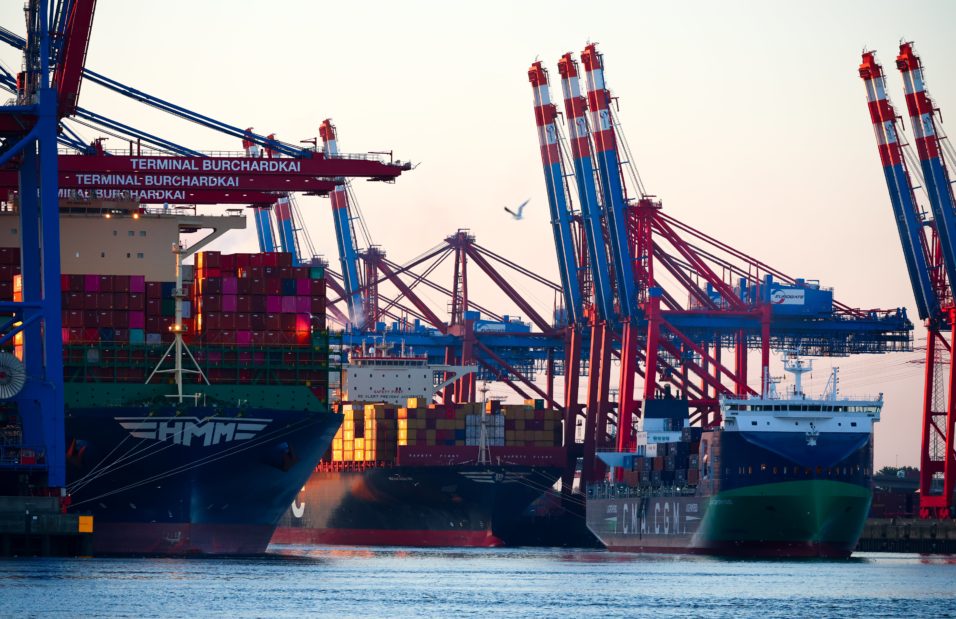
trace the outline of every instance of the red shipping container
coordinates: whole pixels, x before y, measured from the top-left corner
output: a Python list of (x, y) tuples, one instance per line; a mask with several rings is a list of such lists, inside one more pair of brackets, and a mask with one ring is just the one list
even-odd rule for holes
[(130, 292), (122, 292), (120, 293), (114, 292), (112, 296), (112, 308), (115, 310), (129, 310), (129, 300)]
[(220, 329), (227, 330), (232, 330), (236, 328), (236, 314), (232, 312), (222, 312), (220, 315)]
[(324, 314), (326, 310), (326, 303), (325, 299), (312, 298), (310, 301), (310, 310), (313, 315), (320, 314)]
[(221, 253), (217, 251), (204, 251), (197, 254), (195, 262), (197, 268), (220, 267)]
[(292, 279), (293, 275), (292, 266), (281, 266), (278, 270), (279, 276), (282, 279)]
[(146, 295), (147, 299), (162, 299), (162, 287), (161, 282), (153, 281), (147, 281), (146, 284)]
[(83, 328), (95, 328), (98, 324), (98, 311), (94, 309), (83, 309)]
[(221, 296), (203, 294), (200, 299), (201, 304), (200, 307), (203, 312), (212, 311), (219, 312), (223, 311)]
[(296, 330), (296, 315), (293, 313), (284, 313), (280, 315), (280, 320), (281, 330), (290, 332)]
[(9, 264), (11, 265), (19, 262), (19, 248), (4, 247), (0, 249), (0, 264)]
[(92, 292), (85, 292), (82, 304), (82, 308), (86, 310), (94, 310), (98, 309), (98, 293)]
[(258, 275), (259, 276), (254, 276), (249, 279), (249, 293), (253, 295), (266, 295), (266, 280), (264, 276)]
[(61, 328), (61, 338), (64, 344), (70, 344), (70, 337), (71, 333), (69, 328)]
[(66, 325), (71, 328), (82, 328), (85, 326), (84, 321), (84, 310), (71, 310), (66, 313)]
[(99, 341), (99, 329), (95, 328), (84, 328), (83, 331), (83, 340), (89, 342), (95, 342)]
[(222, 327), (222, 314), (218, 312), (206, 312), (201, 315), (201, 322), (203, 330), (220, 330)]
[(239, 254), (235, 254), (235, 263), (236, 269), (248, 269), (251, 263), (250, 254), (244, 253)]
[(112, 289), (114, 293), (120, 292), (127, 293), (130, 291), (130, 276), (126, 275), (114, 275), (112, 282)]
[(250, 328), (254, 330), (267, 330), (266, 318), (264, 314), (258, 313), (250, 313), (249, 316), (250, 324)]
[(252, 312), (252, 304), (251, 297), (247, 295), (238, 295), (236, 298), (236, 311), (241, 312)]
[(127, 306), (129, 310), (144, 311), (146, 306), (146, 300), (143, 293), (130, 292), (127, 298)]
[(235, 328), (238, 330), (252, 330), (251, 316), (247, 313), (237, 313), (235, 316)]
[(63, 294), (62, 301), (64, 309), (71, 309), (80, 310), (84, 309), (84, 300), (85, 294), (81, 292), (71, 291)]
[(231, 254), (222, 254), (220, 257), (220, 268), (225, 272), (229, 272), (231, 273), (235, 271), (236, 267), (235, 255)]
[(281, 295), (281, 279), (274, 277), (267, 277), (265, 280), (265, 294), (270, 295), (277, 296)]
[(199, 280), (200, 291), (204, 295), (219, 295), (223, 293), (223, 283), (221, 278), (215, 277), (208, 277)]
[(114, 300), (112, 292), (103, 292), (101, 288), (101, 292), (97, 296), (96, 305), (96, 309), (101, 310), (114, 309)]
[(267, 337), (267, 333), (263, 331), (253, 331), (251, 337), (251, 343), (254, 345), (263, 345), (268, 343)]
[[(12, 279), (12, 267), (9, 265), (0, 264), (0, 280)], [(70, 290), (70, 276), (66, 274), (61, 274), (61, 282), (60, 289), (64, 292)]]
[(265, 313), (268, 311), (267, 306), (267, 297), (264, 295), (251, 295), (250, 298), (251, 309), (249, 311), (253, 313)]
[(109, 275), (101, 275), (97, 277), (99, 282), (98, 292), (104, 293), (113, 291), (113, 276)]

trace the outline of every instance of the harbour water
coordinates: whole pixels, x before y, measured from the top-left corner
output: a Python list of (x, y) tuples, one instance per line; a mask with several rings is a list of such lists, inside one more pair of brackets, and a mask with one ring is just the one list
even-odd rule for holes
[(861, 617), (956, 617), (956, 557), (861, 553), (846, 561), (750, 561), (681, 556), (633, 555), (569, 549), (384, 549), (272, 546), (268, 556), (242, 559), (109, 559), (9, 559), (0, 561), (0, 614), (4, 617), (304, 617), (461, 617), (496, 616), (519, 617)]

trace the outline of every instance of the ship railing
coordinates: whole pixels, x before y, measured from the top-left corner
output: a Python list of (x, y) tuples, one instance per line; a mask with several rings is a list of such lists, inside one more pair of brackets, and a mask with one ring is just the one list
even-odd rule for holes
[[(144, 148), (140, 146), (134, 150), (128, 149), (102, 149), (102, 154), (131, 157), (170, 157), (170, 151), (148, 148)], [(320, 151), (310, 151), (322, 155), (326, 159), (361, 160), (385, 162), (386, 158), (380, 153), (338, 153), (333, 155)], [(251, 157), (245, 151), (227, 150), (202, 150), (197, 152), (204, 157), (239, 158), (249, 158), (264, 159), (269, 157)], [(73, 155), (77, 154), (74, 148), (58, 148), (58, 155)], [(302, 149), (302, 153), (308, 153), (311, 149)], [(278, 159), (291, 159), (288, 157), (274, 157)]]

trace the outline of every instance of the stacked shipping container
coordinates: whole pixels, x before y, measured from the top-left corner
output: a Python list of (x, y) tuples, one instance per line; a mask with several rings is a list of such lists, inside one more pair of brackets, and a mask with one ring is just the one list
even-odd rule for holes
[(683, 428), (680, 442), (658, 443), (648, 446), (647, 455), (636, 455), (631, 459), (625, 460), (625, 469), (622, 473), (622, 482), (631, 487), (682, 486), (696, 486), (700, 478), (700, 445), (702, 429), (698, 427)]
[[(325, 330), (325, 281), (322, 267), (291, 267), (291, 255), (279, 253), (253, 254), (221, 254), (217, 252), (198, 252), (193, 281), (184, 281), (184, 295), (191, 298), (182, 302), (184, 338), (211, 383), (307, 384), (322, 401), (327, 400), (328, 336)], [(67, 382), (86, 381), (144, 383), (173, 338), (175, 315), (174, 282), (145, 281), (144, 276), (63, 274), (61, 278), (64, 355), (64, 374)], [(22, 300), (19, 249), (0, 247), (0, 300)], [(15, 352), (22, 354), (22, 334), (14, 338)], [(172, 380), (171, 375), (155, 376), (154, 382)]]
[(488, 402), (484, 408), (478, 403), (459, 404), (452, 407), (429, 404), (424, 398), (410, 398), (404, 408), (381, 404), (342, 404), (343, 425), (333, 441), (332, 462), (395, 462), (398, 447), (471, 447), (479, 445), (483, 421), (488, 446), (527, 448), (560, 447), (562, 443), (562, 426), (560, 413), (544, 409), (542, 401), (529, 400), (523, 405), (503, 405), (497, 402)]

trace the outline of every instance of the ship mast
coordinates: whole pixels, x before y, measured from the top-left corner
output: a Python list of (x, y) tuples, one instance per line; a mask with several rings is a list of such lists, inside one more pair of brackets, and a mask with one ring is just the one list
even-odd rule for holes
[[(182, 307), (186, 297), (183, 285), (183, 258), (186, 252), (182, 243), (178, 241), (172, 245), (172, 252), (176, 257), (176, 286), (172, 295), (175, 301), (175, 320), (171, 329), (175, 338), (145, 382), (148, 384), (155, 374), (170, 373), (174, 374), (177, 391), (176, 395), (166, 395), (170, 398), (175, 398), (178, 403), (183, 403), (183, 374), (198, 374), (207, 385), (211, 384), (183, 339), (184, 328)], [(187, 354), (195, 369), (183, 367), (183, 352)], [(173, 367), (165, 369), (161, 368), (172, 353), (173, 357)], [(194, 394), (190, 397), (198, 400), (199, 394)]]
[[(488, 447), (487, 428), (487, 418), (489, 415), (483, 410), (479, 417), (480, 422), (479, 429), (479, 439), (478, 464), (490, 464), (490, 460)], [(483, 406), (487, 411), (487, 393), (489, 389), (486, 381), (481, 388)]]
[(812, 360), (805, 362), (794, 353), (791, 353), (784, 357), (784, 370), (794, 375), (794, 384), (793, 391), (795, 397), (806, 398), (802, 388), (802, 375), (812, 371)]

